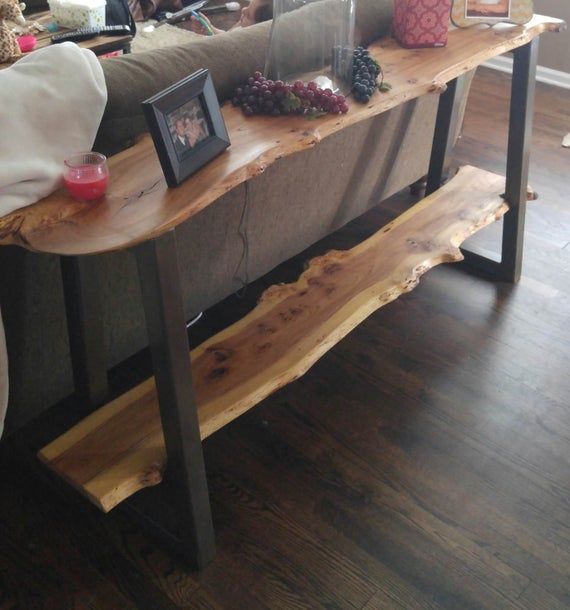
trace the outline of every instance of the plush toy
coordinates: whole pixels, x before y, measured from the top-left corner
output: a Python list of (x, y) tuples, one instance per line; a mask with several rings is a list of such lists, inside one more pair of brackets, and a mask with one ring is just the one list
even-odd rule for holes
[[(23, 22), (12, 22), (13, 24), (12, 30), (17, 36), (33, 34), (39, 32), (47, 31), (48, 28), (36, 21), (30, 21), (26, 20)], [(24, 2), (20, 2), (19, 5), (22, 13), (26, 10), (26, 5)], [(57, 30), (57, 24), (56, 27)]]
[(17, 42), (16, 37), (12, 30), (7, 23), (8, 20), (22, 26), (26, 25), (26, 21), (22, 13), (22, 10), (17, 0), (0, 0), (0, 63), (12, 61), (21, 55), (21, 51)]

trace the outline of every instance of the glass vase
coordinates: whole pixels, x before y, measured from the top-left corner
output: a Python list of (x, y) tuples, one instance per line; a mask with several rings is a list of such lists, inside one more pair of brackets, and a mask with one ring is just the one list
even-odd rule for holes
[(336, 92), (348, 92), (351, 87), (353, 52), (355, 47), (355, 0), (274, 0), (274, 14), (268, 56), (265, 69), (265, 76), (274, 80), (282, 80), (288, 82), (299, 80), (316, 82), (319, 87), (331, 89)]

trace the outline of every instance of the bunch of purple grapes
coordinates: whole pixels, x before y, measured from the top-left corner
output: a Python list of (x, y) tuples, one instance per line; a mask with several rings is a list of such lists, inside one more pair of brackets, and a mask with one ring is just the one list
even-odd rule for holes
[(255, 72), (253, 76), (249, 78), (247, 84), (242, 87), (235, 88), (232, 104), (236, 107), (241, 107), (243, 113), (247, 116), (262, 114), (274, 116), (297, 114), (312, 116), (318, 116), (322, 114), (340, 114), (348, 112), (348, 104), (344, 95), (335, 95), (331, 89), (322, 89), (313, 82), (305, 83), (301, 81), (297, 81), (291, 85), (279, 80), (275, 81), (267, 79), (259, 72)]
[[(389, 90), (390, 86), (384, 83), (382, 68), (374, 58), (370, 56), (369, 52), (364, 46), (359, 46), (354, 51), (352, 92), (356, 101), (363, 103), (368, 103), (372, 95), (379, 89), (383, 91)], [(381, 77), (381, 83), (377, 82), (380, 75)]]

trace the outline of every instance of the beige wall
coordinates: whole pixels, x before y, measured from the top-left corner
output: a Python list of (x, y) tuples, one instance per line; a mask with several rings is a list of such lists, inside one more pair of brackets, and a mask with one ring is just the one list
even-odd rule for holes
[[(569, 73), (570, 73), (570, 26), (569, 29), (557, 34), (547, 33), (541, 36), (540, 45), (539, 65)], [(556, 17), (563, 19), (570, 25), (570, 0), (534, 0), (534, 9), (535, 13)]]

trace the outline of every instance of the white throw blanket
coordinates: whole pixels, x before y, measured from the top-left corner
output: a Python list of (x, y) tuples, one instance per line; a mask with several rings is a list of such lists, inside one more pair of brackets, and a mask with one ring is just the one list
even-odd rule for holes
[[(90, 151), (103, 114), (107, 98), (106, 84), (101, 66), (94, 53), (69, 42), (48, 47), (31, 53), (0, 73), (0, 217), (35, 202), (51, 193), (60, 185), (64, 159), (77, 152)], [(3, 331), (0, 319), (0, 435), (2, 434), (8, 384)]]
[(107, 97), (104, 76), (99, 62), (93, 52), (83, 49), (72, 43), (64, 43), (39, 50), (21, 59), (8, 69), (0, 71), (0, 216), (35, 202), (55, 190), (60, 183), (64, 159), (75, 152), (90, 151), (101, 120)]

